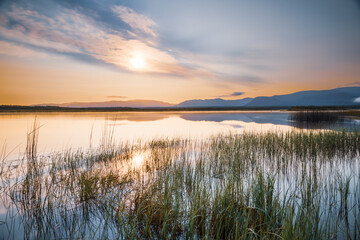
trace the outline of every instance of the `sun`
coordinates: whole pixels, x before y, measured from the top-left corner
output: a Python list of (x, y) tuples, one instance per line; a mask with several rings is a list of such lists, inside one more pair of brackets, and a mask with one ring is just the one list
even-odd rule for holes
[(144, 69), (146, 64), (144, 56), (140, 54), (137, 54), (133, 56), (130, 61), (131, 68), (132, 68), (136, 70), (140, 70)]

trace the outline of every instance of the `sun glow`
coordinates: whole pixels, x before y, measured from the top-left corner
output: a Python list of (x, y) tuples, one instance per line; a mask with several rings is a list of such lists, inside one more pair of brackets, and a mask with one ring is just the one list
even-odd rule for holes
[(140, 54), (135, 54), (137, 55), (134, 55), (130, 61), (131, 68), (135, 70), (143, 70), (145, 68), (146, 64), (144, 56)]
[(132, 157), (131, 162), (134, 168), (138, 168), (141, 167), (142, 164), (144, 160), (144, 154), (142, 153), (137, 153)]

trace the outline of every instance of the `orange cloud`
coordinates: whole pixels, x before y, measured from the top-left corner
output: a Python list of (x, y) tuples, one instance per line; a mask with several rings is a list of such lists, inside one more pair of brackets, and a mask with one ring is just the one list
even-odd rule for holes
[[(3, 36), (15, 42), (19, 42), (27, 46), (38, 48), (42, 50), (66, 54), (66, 55), (77, 54), (86, 57), (102, 61), (128, 71), (134, 71), (131, 62), (135, 55), (141, 54), (146, 64), (143, 68), (136, 70), (144, 73), (161, 74), (167, 74), (179, 76), (203, 78), (201, 77), (214, 78), (216, 75), (203, 69), (194, 69), (183, 66), (168, 52), (157, 48), (155, 43), (145, 39), (135, 38), (127, 38), (123, 32), (107, 29), (103, 26), (99, 26), (95, 20), (74, 10), (64, 9), (50, 18), (35, 11), (19, 7), (13, 6), (11, 10), (3, 14), (0, 19), (1, 24), (0, 29)], [(140, 14), (129, 8), (121, 6), (116, 6), (111, 9), (117, 13), (122, 20), (128, 24), (134, 31), (143, 32), (155, 38), (158, 36), (154, 29), (156, 25), (154, 21), (144, 15)], [(4, 54), (10, 54), (11, 50), (6, 50), (6, 45), (12, 43), (0, 42), (0, 48)], [(9, 24), (12, 22), (16, 22), (16, 24)]]

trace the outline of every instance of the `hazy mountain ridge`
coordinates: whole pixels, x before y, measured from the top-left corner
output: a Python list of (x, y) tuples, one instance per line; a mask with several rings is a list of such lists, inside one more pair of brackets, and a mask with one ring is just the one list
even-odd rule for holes
[(47, 104), (35, 105), (38, 106), (57, 106), (61, 107), (80, 108), (95, 107), (99, 108), (114, 107), (127, 107), (138, 108), (159, 107), (169, 107), (173, 106), (172, 104), (160, 101), (152, 100), (136, 100), (122, 101), (118, 101), (112, 100), (114, 101), (98, 102), (76, 102), (60, 104)]
[(346, 87), (344, 88), (339, 88), (328, 90), (322, 90), (304, 91), (296, 92), (291, 94), (281, 95), (275, 95), (271, 97), (256, 97), (245, 106), (253, 107), (268, 106), (328, 106), (357, 105), (360, 103), (354, 102), (355, 99), (360, 96), (360, 87)]
[(174, 106), (175, 107), (224, 107), (239, 107), (244, 106), (249, 103), (252, 99), (253, 98), (248, 98), (233, 100), (226, 100), (219, 98), (215, 98), (217, 99), (200, 99), (188, 100)]
[(118, 101), (94, 102), (76, 102), (60, 104), (41, 104), (35, 106), (54, 106), (76, 108), (88, 108), (95, 107), (99, 108), (116, 107), (147, 108), (195, 108), (218, 107), (277, 107), (282, 106), (286, 107), (297, 106), (339, 106), (360, 105), (360, 102), (355, 102), (354, 100), (360, 97), (360, 87), (346, 87), (342, 88), (338, 88), (327, 90), (319, 90), (303, 91), (282, 95), (276, 95), (268, 97), (264, 96), (261, 96), (253, 98), (247, 98), (232, 100), (226, 100), (221, 98), (209, 99), (198, 99), (188, 100), (175, 105), (165, 102), (153, 100), (140, 100)]
[(253, 98), (247, 98), (236, 100), (213, 99), (199, 100), (187, 100), (173, 107), (259, 107), (298, 106), (331, 106), (352, 105), (356, 105), (360, 104), (353, 100), (360, 96), (360, 87), (345, 87), (343, 88), (339, 88), (327, 90), (320, 90), (302, 91), (284, 95), (276, 95), (269, 97), (261, 96)]

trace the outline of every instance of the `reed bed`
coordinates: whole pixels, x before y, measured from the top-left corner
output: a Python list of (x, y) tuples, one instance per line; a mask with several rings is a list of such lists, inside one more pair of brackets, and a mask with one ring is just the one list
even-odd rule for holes
[(1, 167), (1, 203), (5, 211), (1, 216), (0, 229), (0, 239), (24, 238), (29, 239), (217, 239), (360, 239), (360, 132), (308, 131), (250, 133), (221, 135), (202, 140), (193, 141), (185, 139), (165, 139), (139, 144), (114, 146), (111, 134), (98, 151), (65, 152), (49, 157), (37, 157), (37, 131), (32, 131), (29, 135), (26, 155), (20, 163), (11, 163), (4, 160)]
[(343, 126), (341, 125), (345, 120), (345, 112), (335, 111), (296, 111), (290, 113), (289, 119), (292, 123), (292, 125), (298, 128), (305, 129), (318, 129), (333, 128), (337, 126)]

